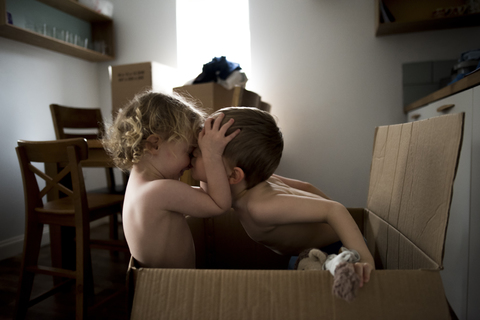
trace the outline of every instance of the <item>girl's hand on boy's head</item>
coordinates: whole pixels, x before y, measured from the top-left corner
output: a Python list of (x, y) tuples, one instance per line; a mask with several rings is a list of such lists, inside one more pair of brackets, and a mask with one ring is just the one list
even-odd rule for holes
[(204, 128), (200, 133), (198, 139), (198, 144), (203, 156), (209, 155), (217, 155), (222, 156), (225, 147), (233, 138), (239, 134), (240, 130), (239, 129), (227, 136), (225, 135), (227, 130), (230, 128), (234, 121), (233, 117), (222, 126), (220, 126), (222, 121), (225, 116), (222, 112), (215, 118), (208, 118), (205, 122)]
[(364, 283), (369, 282), (370, 278), (371, 271), (375, 269), (368, 263), (358, 262), (354, 264), (354, 266), (355, 272), (359, 275), (360, 279), (360, 287), (363, 287)]

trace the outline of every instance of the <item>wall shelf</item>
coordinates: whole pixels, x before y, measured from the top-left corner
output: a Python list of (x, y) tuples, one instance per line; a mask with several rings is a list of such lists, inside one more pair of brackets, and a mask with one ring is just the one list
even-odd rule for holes
[(469, 27), (480, 26), (480, 12), (436, 18), (433, 17), (433, 11), (440, 7), (448, 8), (463, 5), (464, 1), (455, 0), (439, 1), (435, 2), (425, 0), (413, 1), (387, 0), (382, 1), (395, 18), (395, 22), (386, 22), (382, 21), (382, 15), (380, 7), (380, 0), (375, 0), (375, 14), (376, 36), (382, 36), (394, 34), (435, 30)]
[(91, 22), (106, 21), (111, 21), (112, 19), (105, 15), (101, 14), (78, 2), (73, 0), (35, 0), (41, 2), (73, 16), (83, 20)]
[(8, 23), (6, 8), (6, 0), (0, 0), (0, 36), (39, 47), (90, 61), (95, 62), (112, 61), (115, 57), (114, 51), (113, 30), (113, 20), (106, 16), (98, 13), (72, 0), (36, 0), (55, 8), (68, 14), (90, 23), (92, 30), (92, 42), (100, 40), (105, 42), (107, 49), (106, 54), (82, 47), (28, 30)]

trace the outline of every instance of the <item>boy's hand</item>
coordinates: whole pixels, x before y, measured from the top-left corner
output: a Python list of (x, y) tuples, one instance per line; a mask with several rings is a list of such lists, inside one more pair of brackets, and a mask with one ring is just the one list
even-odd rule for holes
[(236, 136), (237, 136), (241, 129), (239, 129), (227, 136), (225, 136), (226, 132), (234, 122), (233, 118), (220, 127), (221, 122), (225, 116), (223, 113), (220, 113), (218, 117), (214, 119), (209, 117), (205, 122), (204, 129), (200, 133), (198, 139), (198, 143), (204, 157), (208, 155), (213, 156), (222, 156), (226, 145)]
[(368, 263), (360, 262), (358, 262), (354, 264), (355, 272), (359, 275), (360, 279), (360, 288), (363, 287), (363, 284), (369, 281), (371, 272), (371, 271), (375, 269)]

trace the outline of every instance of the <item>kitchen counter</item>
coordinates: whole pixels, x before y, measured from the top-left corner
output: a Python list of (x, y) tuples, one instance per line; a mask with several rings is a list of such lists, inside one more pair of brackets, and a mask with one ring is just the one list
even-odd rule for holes
[(444, 98), (454, 94), (468, 89), (480, 84), (480, 69), (477, 70), (464, 78), (450, 85), (439, 90), (404, 107), (404, 112), (406, 113), (424, 106), (430, 103)]

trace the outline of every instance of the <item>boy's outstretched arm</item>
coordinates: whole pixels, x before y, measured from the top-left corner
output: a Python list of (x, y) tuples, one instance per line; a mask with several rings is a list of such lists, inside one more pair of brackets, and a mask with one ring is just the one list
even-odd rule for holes
[(374, 260), (356, 223), (353, 219), (348, 211), (343, 205), (336, 203), (328, 213), (327, 222), (334, 230), (338, 235), (343, 245), (348, 248), (356, 250), (360, 254), (361, 260), (354, 264), (355, 270), (360, 277), (360, 287), (362, 287), (364, 282), (368, 282), (370, 279), (370, 272), (375, 269)]
[(344, 206), (337, 202), (320, 198), (307, 197), (289, 194), (282, 194), (259, 202), (253, 205), (250, 210), (252, 217), (259, 224), (275, 226), (295, 224), (312, 223), (328, 223), (336, 233), (345, 247), (356, 250), (360, 254), (361, 258), (359, 263), (355, 264), (355, 268), (357, 272), (361, 277), (361, 285), (365, 282), (369, 281), (371, 271), (374, 270), (374, 260), (356, 223), (348, 211)]
[(331, 198), (329, 197), (319, 189), (310, 183), (299, 180), (288, 178), (274, 174), (273, 173), (272, 177), (278, 179), (287, 185), (293, 188), (312, 193), (320, 196), (326, 199), (331, 200)]

